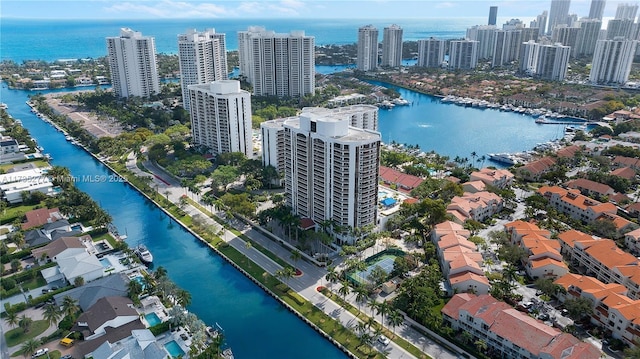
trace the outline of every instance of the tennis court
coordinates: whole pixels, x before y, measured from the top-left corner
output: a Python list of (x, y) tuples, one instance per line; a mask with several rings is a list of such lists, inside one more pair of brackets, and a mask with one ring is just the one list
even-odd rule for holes
[(348, 275), (352, 282), (360, 284), (367, 284), (370, 282), (368, 278), (373, 269), (378, 266), (382, 268), (387, 274), (391, 273), (394, 267), (395, 260), (397, 257), (396, 255), (388, 254), (383, 254), (370, 262), (365, 270), (361, 271), (356, 271)]

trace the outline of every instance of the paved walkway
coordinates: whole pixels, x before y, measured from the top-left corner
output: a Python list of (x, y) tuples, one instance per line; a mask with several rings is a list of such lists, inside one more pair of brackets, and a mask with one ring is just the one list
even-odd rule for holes
[[(318, 286), (327, 285), (325, 280), (326, 270), (299, 259), (295, 264), (290, 258), (291, 252), (244, 223), (234, 219), (230, 223), (244, 234), (285, 261), (303, 272), (303, 276), (291, 278), (288, 283), (290, 287), (323, 311), (340, 322), (346, 327), (352, 328), (356, 326), (359, 321), (356, 317), (316, 290)], [(152, 187), (156, 187), (158, 192), (166, 196), (174, 203), (179, 204), (180, 198), (184, 195), (199, 203), (208, 210), (218, 216), (224, 218), (224, 213), (218, 212), (212, 207), (202, 203), (200, 196), (190, 192), (185, 188), (181, 187), (179, 182), (161, 169), (149, 162), (144, 162), (144, 167), (153, 172), (153, 175), (140, 170), (136, 164), (136, 158), (132, 152), (127, 159), (127, 168), (138, 175), (153, 178)], [(402, 337), (433, 358), (452, 359), (457, 358), (456, 354), (449, 351), (416, 331), (406, 321), (395, 328), (395, 333)], [(245, 241), (238, 237), (230, 231), (224, 230), (221, 238), (273, 275), (282, 267), (257, 249), (245, 246)], [(412, 354), (392, 342), (386, 347), (376, 341), (373, 346), (381, 352), (386, 352), (388, 358), (415, 358)], [(182, 209), (191, 216), (199, 216), (213, 226), (215, 232), (219, 233), (222, 229), (221, 225), (216, 222), (198, 209), (191, 205), (186, 205)], [(382, 317), (363, 307), (365, 313), (374, 318), (378, 323), (382, 323)], [(356, 307), (355, 294), (350, 294), (346, 299)], [(336, 292), (341, 284), (334, 284), (331, 288)]]

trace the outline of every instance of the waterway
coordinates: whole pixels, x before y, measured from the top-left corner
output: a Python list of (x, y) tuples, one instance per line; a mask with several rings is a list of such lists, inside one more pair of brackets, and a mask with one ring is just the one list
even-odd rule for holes
[[(77, 182), (78, 188), (86, 192), (109, 212), (119, 230), (128, 236), (127, 242), (131, 247), (143, 242), (154, 255), (154, 265), (165, 267), (174, 283), (192, 293), (192, 303), (188, 308), (209, 324), (217, 322), (224, 328), (228, 342), (237, 358), (346, 358), (344, 354), (287, 310), (168, 217), (154, 205), (127, 184), (120, 182)], [(109, 170), (82, 149), (65, 140), (63, 135), (31, 113), (25, 102), (31, 92), (10, 90), (3, 83), (0, 89), (0, 101), (9, 105), (8, 112), (15, 118), (20, 120), (47, 153), (52, 155), (54, 165), (68, 167), (73, 175), (78, 177), (108, 175)]]
[[(379, 128), (384, 143), (393, 141), (404, 144), (419, 145), (422, 151), (431, 151), (448, 156), (452, 159), (457, 156), (471, 160), (471, 153), (475, 152), (478, 157), (492, 153), (530, 151), (536, 144), (562, 138), (564, 134), (565, 125), (536, 124), (534, 117), (512, 112), (459, 106), (454, 104), (444, 103), (437, 97), (423, 94), (381, 82), (368, 81), (373, 84), (380, 85), (397, 90), (404, 99), (408, 100), (411, 104), (407, 106), (396, 106), (390, 110), (381, 109), (379, 115)], [(484, 165), (498, 165), (488, 161)]]

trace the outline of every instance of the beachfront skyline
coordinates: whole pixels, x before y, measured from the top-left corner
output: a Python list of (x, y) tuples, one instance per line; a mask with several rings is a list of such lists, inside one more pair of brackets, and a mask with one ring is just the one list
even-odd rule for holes
[[(490, 6), (498, 6), (498, 17), (533, 17), (550, 8), (550, 1), (520, 0), (487, 1), (463, 0), (353, 0), (349, 1), (327, 0), (318, 1), (302, 0), (239, 1), (165, 0), (160, 1), (152, 0), (96, 0), (90, 1), (68, 0), (4, 0), (2, 4), (0, 18), (71, 19), (148, 19), (171, 18), (353, 18), (373, 19), (378, 18), (423, 18), (446, 17), (488, 17)], [(570, 12), (582, 17), (588, 15), (591, 0), (571, 0)], [(604, 17), (613, 17), (618, 4), (626, 1), (607, 1)]]

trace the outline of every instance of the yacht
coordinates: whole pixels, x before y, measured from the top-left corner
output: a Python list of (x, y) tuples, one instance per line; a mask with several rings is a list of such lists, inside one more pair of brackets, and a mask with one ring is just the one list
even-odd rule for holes
[(140, 259), (143, 263), (147, 264), (151, 264), (153, 261), (153, 256), (147, 248), (143, 244), (139, 244), (134, 251), (135, 253)]
[(496, 162), (505, 163), (505, 164), (514, 165), (518, 163), (517, 159), (512, 155), (508, 153), (503, 153), (491, 154), (492, 153), (488, 154), (490, 160), (492, 160)]
[(8, 105), (4, 103), (0, 103), (0, 109), (2, 109), (7, 110), (8, 109)]

